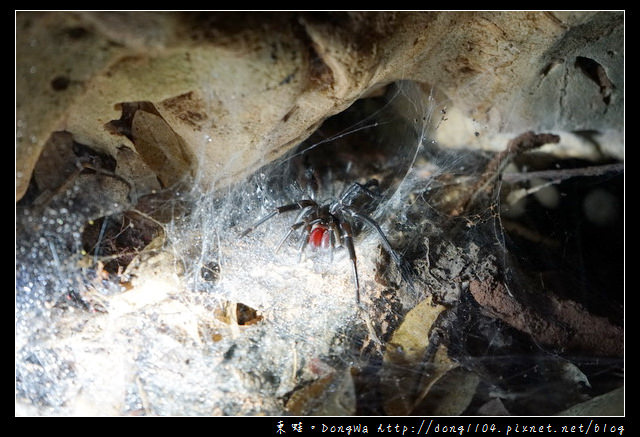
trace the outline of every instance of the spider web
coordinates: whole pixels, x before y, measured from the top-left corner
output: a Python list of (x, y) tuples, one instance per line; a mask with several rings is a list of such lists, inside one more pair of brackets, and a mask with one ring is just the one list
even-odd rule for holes
[[(434, 369), (457, 368), (443, 373), (440, 382), (473, 388), (465, 401), (442, 401), (459, 413), (475, 414), (492, 401), (519, 414), (546, 414), (532, 406), (543, 396), (556, 411), (587, 395), (586, 384), (596, 385), (594, 374), (615, 372), (620, 362), (604, 363), (591, 357), (561, 358), (502, 321), (482, 313), (467, 291), (469, 281), (497, 270), (512, 294), (526, 281), (510, 255), (529, 242), (510, 238), (501, 215), (506, 206), (515, 214), (499, 181), (470, 207), (453, 218), (451, 213), (486, 169), (494, 154), (442, 148), (432, 135), (447, 118), (448, 101), (430, 88), (400, 81), (388, 87), (383, 95), (359, 100), (346, 111), (330, 119), (295, 150), (265, 165), (245, 181), (225, 188), (176, 190), (158, 206), (172, 217), (162, 228), (164, 245), (141, 252), (125, 273), (126, 291), (98, 275), (100, 267), (79, 263), (81, 225), (89, 214), (77, 208), (78, 184), (40, 217), (21, 209), (16, 217), (19, 225), (37, 232), (18, 232), (16, 290), (16, 409), (23, 414), (278, 415), (286, 414), (343, 415), (429, 412), (441, 393), (426, 390), (412, 397), (417, 409), (402, 411), (405, 400), (392, 388), (402, 386), (401, 372), (418, 381)], [(364, 183), (373, 178), (379, 181), (380, 194), (371, 213), (397, 252), (412, 265), (412, 277), (406, 282), (381, 247), (377, 233), (364, 226), (354, 235), (363, 304), (356, 304), (348, 255), (339, 248), (332, 257), (325, 251), (298, 251), (299, 238), (290, 238), (276, 253), (276, 248), (297, 214), (279, 214), (242, 239), (240, 233), (275, 207), (308, 197), (325, 204), (354, 182)], [(399, 363), (388, 358), (389, 342), (412, 309), (427, 298), (448, 309), (436, 318), (421, 364)], [(439, 345), (448, 345), (449, 355), (433, 364)], [(548, 393), (559, 384), (569, 389), (549, 400)], [(529, 396), (531, 379), (541, 393)], [(618, 301), (610, 299), (609, 311), (619, 308)], [(97, 233), (104, 239), (107, 224)]]

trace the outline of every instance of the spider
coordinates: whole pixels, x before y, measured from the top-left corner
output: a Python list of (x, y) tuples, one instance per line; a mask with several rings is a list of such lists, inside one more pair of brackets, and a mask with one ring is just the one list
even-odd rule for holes
[(364, 184), (354, 182), (337, 199), (321, 205), (310, 199), (302, 199), (290, 204), (277, 207), (268, 214), (258, 220), (241, 234), (241, 238), (247, 235), (260, 225), (277, 215), (294, 211), (300, 210), (296, 219), (287, 232), (280, 241), (276, 248), (276, 252), (295, 230), (302, 228), (299, 252), (300, 256), (308, 245), (314, 248), (330, 249), (332, 259), (334, 248), (344, 246), (348, 252), (351, 263), (357, 303), (360, 303), (360, 287), (357, 268), (357, 259), (353, 239), (354, 229), (358, 229), (360, 225), (366, 225), (376, 231), (385, 249), (400, 268), (404, 278), (406, 272), (402, 258), (392, 247), (378, 223), (363, 210), (368, 201), (378, 200), (380, 196), (371, 190), (378, 187), (378, 182), (375, 178)]

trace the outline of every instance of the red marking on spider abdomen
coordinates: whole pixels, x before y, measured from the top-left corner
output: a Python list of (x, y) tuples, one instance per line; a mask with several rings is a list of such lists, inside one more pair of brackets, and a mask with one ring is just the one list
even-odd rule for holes
[(313, 227), (309, 235), (309, 244), (314, 248), (328, 248), (330, 244), (330, 234), (327, 227), (316, 223)]

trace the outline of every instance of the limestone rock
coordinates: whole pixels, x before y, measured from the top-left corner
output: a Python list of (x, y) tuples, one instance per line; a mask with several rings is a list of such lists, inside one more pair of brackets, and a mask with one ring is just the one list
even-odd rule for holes
[[(526, 12), (192, 13), (146, 12), (17, 12), (16, 17), (16, 199), (23, 197), (37, 159), (52, 133), (65, 131), (77, 142), (115, 157), (123, 146), (137, 152), (165, 185), (187, 176), (207, 186), (220, 186), (250, 173), (304, 140), (328, 117), (344, 110), (360, 97), (396, 80), (412, 80), (437, 89), (448, 101), (445, 119), (434, 135), (445, 146), (502, 149), (507, 139), (525, 130), (544, 130), (562, 134), (565, 153), (591, 158), (623, 157), (624, 13), (614, 12), (548, 13)], [(131, 131), (135, 113), (126, 114), (126, 108), (144, 108), (163, 128), (156, 132), (156, 138), (136, 138)], [(158, 144), (149, 159), (149, 141)]]

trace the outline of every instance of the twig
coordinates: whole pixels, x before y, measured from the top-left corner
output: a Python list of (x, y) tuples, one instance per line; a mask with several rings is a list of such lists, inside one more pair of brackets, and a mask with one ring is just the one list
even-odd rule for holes
[(566, 169), (546, 170), (522, 173), (503, 173), (502, 179), (506, 182), (513, 183), (525, 181), (535, 178), (538, 179), (549, 179), (556, 182), (574, 177), (588, 177), (599, 176), (611, 173), (622, 173), (624, 170), (624, 163), (618, 163), (614, 164), (610, 164), (577, 168)]
[(461, 214), (467, 209), (477, 195), (486, 189), (492, 182), (496, 180), (502, 171), (513, 156), (542, 146), (551, 143), (557, 143), (561, 140), (558, 135), (546, 133), (536, 134), (532, 131), (528, 131), (509, 141), (505, 150), (497, 154), (487, 165), (484, 172), (476, 183), (461, 200), (458, 206), (451, 211), (451, 215), (457, 216)]

